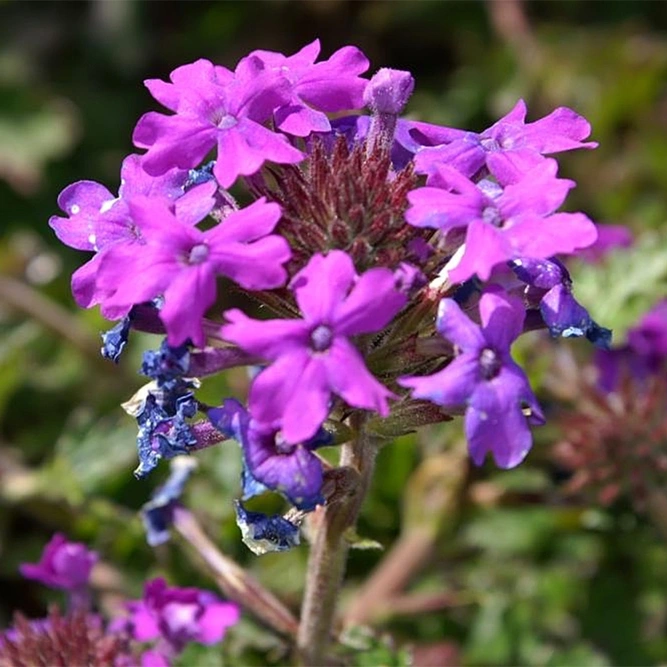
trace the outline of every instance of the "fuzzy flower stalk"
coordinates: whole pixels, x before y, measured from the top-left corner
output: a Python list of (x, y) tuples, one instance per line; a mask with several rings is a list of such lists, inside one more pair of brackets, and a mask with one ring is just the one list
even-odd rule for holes
[[(472, 460), (480, 466), (489, 456), (503, 469), (519, 465), (532, 447), (531, 426), (542, 424), (545, 418), (523, 370), (512, 358), (511, 346), (525, 331), (543, 328), (556, 337), (581, 336), (604, 348), (611, 333), (595, 323), (574, 296), (572, 281), (560, 258), (586, 249), (597, 240), (596, 226), (584, 213), (560, 211), (575, 182), (558, 176), (557, 153), (593, 148), (588, 121), (564, 106), (529, 122), (523, 100), (487, 130), (475, 132), (400, 118), (416, 83), (409, 72), (383, 68), (366, 79), (369, 62), (359, 49), (347, 45), (323, 60), (317, 40), (290, 56), (257, 49), (230, 68), (201, 59), (173, 70), (168, 81), (149, 79), (145, 86), (164, 110), (143, 115), (132, 136), (139, 152), (124, 159), (117, 196), (100, 184), (83, 180), (66, 188), (58, 199), (64, 215), (52, 217), (50, 225), (64, 244), (93, 254), (72, 279), (73, 296), (82, 307), (96, 306), (117, 325), (103, 336), (103, 354), (117, 362), (133, 329), (163, 335), (161, 349), (146, 352), (141, 371), (150, 380), (125, 407), (139, 424), (137, 477), (144, 477), (163, 460), (189, 454), (231, 438), (239, 442), (243, 471), (236, 511), (243, 539), (256, 554), (297, 546), (304, 516), (318, 510), (296, 651), (304, 664), (326, 664), (337, 593), (345, 571), (346, 531), (355, 524), (379, 448), (391, 438), (463, 414)], [(221, 397), (217, 406), (197, 400), (200, 378), (241, 366), (250, 368), (247, 397)], [(243, 506), (255, 496), (272, 492), (285, 498), (286, 513), (268, 517)], [(171, 513), (152, 503), (149, 538), (156, 543), (167, 536)], [(339, 466), (325, 462), (318, 449), (338, 447)]]

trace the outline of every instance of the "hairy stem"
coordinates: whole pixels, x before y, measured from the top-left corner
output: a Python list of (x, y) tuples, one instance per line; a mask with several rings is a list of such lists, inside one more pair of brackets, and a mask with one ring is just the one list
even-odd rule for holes
[(176, 508), (174, 512), (174, 526), (180, 534), (194, 549), (212, 571), (218, 584), (228, 598), (239, 603), (258, 618), (279, 633), (292, 636), (296, 635), (298, 623), (296, 619), (291, 613), (271, 592), (266, 589), (234, 561), (222, 553), (203, 531), (194, 516), (183, 508)]
[(298, 653), (301, 664), (309, 666), (327, 665), (326, 655), (332, 632), (338, 594), (343, 579), (349, 546), (344, 533), (354, 525), (371, 481), (378, 446), (374, 438), (364, 431), (365, 417), (355, 424), (356, 436), (352, 441), (342, 446), (340, 466), (354, 468), (359, 474), (358, 482), (346, 496), (326, 507), (311, 549), (308, 566), (306, 585), (297, 640)]

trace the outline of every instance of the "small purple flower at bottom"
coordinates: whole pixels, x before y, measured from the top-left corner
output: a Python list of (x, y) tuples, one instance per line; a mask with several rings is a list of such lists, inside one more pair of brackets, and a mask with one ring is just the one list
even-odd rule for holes
[(389, 411), (387, 400), (394, 395), (369, 372), (360, 353), (350, 340), (351, 336), (381, 331), (406, 304), (406, 296), (396, 289), (396, 276), (386, 268), (374, 268), (357, 277), (351, 257), (341, 251), (335, 250), (326, 255), (315, 255), (293, 279), (290, 285), (304, 319), (258, 321), (235, 309), (224, 313), (228, 323), (221, 328), (221, 336), (244, 350), (273, 362), (254, 379), (249, 396), (249, 408), (253, 418), (275, 430), (281, 429), (285, 443), (295, 444), (304, 442), (315, 435), (329, 412), (332, 394), (342, 397), (350, 406), (376, 411), (385, 417)]
[(532, 437), (527, 424), (544, 424), (542, 412), (522, 370), (510, 357), (510, 346), (522, 331), (525, 313), (520, 301), (496, 289), (486, 291), (481, 297), (479, 305), (482, 326), (478, 325), (468, 318), (453, 299), (441, 300), (437, 321), (437, 329), (442, 336), (456, 345), (460, 352), (446, 368), (430, 376), (401, 378), (398, 384), (411, 388), (413, 397), (428, 400), (440, 405), (452, 408), (465, 405), (465, 429), (471, 456), (476, 464), (481, 465), (488, 451), (492, 453), (497, 464), (503, 468), (513, 468), (524, 459), (532, 445)]
[[(194, 642), (211, 645), (222, 640), (227, 629), (237, 623), (240, 615), (238, 607), (234, 603), (224, 602), (212, 593), (194, 588), (169, 588), (163, 579), (158, 578), (146, 583), (143, 599), (128, 603), (129, 617), (114, 622), (115, 631), (126, 631), (137, 641), (144, 642), (161, 639), (168, 649), (167, 656), (181, 653), (189, 642)], [(156, 653), (166, 653), (158, 649)]]
[(68, 542), (64, 535), (56, 533), (45, 548), (38, 564), (23, 563), (20, 567), (20, 572), (24, 577), (38, 581), (47, 586), (72, 591), (79, 590), (87, 586), (92, 568), (98, 559), (98, 554), (90, 550), (82, 543)]

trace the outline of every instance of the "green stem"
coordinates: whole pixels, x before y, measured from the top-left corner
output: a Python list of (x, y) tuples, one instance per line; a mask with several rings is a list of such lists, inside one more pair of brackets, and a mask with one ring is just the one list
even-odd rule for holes
[(373, 438), (364, 432), (365, 417), (358, 420), (355, 439), (342, 446), (340, 465), (355, 468), (359, 474), (359, 482), (346, 497), (326, 507), (310, 552), (305, 592), (302, 606), (301, 621), (297, 636), (297, 646), (300, 663), (307, 666), (321, 666), (327, 664), (326, 655), (332, 632), (338, 594), (344, 575), (349, 546), (344, 533), (354, 525), (371, 481), (378, 447)]

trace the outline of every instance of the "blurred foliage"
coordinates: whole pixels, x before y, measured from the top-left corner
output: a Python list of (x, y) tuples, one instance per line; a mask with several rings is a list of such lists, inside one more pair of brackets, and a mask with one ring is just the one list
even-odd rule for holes
[[(132, 150), (130, 136), (137, 117), (155, 106), (140, 81), (165, 76), (176, 66), (202, 56), (230, 66), (252, 47), (292, 52), (318, 35), (326, 54), (349, 42), (361, 46), (376, 68), (385, 65), (413, 70), (418, 88), (408, 111), (413, 117), (473, 129), (483, 129), (523, 96), (534, 120), (559, 105), (572, 106), (590, 119), (600, 149), (562, 157), (562, 173), (578, 181), (570, 204), (602, 222), (629, 225), (637, 240), (631, 251), (614, 253), (603, 265), (573, 265), (576, 294), (602, 324), (616, 329), (619, 341), (634, 319), (667, 292), (667, 19), (661, 2), (580, 0), (576, 2), (358, 2), (347, 0), (146, 3), (129, 1), (34, 3), (0, 1), (0, 200), (3, 217), (0, 257), (0, 627), (15, 608), (37, 617), (51, 595), (18, 577), (18, 562), (35, 559), (53, 531), (61, 530), (99, 550), (108, 568), (95, 581), (103, 608), (113, 609), (119, 593), (137, 598), (145, 578), (162, 573), (173, 583), (213, 588), (213, 581), (173, 545), (148, 549), (136, 512), (165, 474), (164, 466), (143, 483), (132, 478), (135, 456), (133, 423), (118, 407), (143, 383), (136, 373), (143, 349), (160, 344), (151, 336), (135, 336), (118, 368), (97, 358), (98, 333), (107, 326), (97, 312), (77, 312), (69, 295), (69, 276), (84, 258), (77, 252), (60, 247), (47, 226), (60, 190), (77, 179), (93, 179), (116, 189), (121, 159)], [(406, 592), (375, 617), (378, 634), (360, 630), (348, 648), (356, 665), (445, 664), (498, 665), (567, 665), (664, 664), (667, 660), (667, 546), (651, 519), (622, 501), (606, 509), (562, 496), (562, 475), (548, 457), (558, 423), (543, 429), (527, 462), (519, 471), (469, 470), (463, 458), (451, 494), (433, 499), (433, 476), (420, 466), (461, 440), (458, 422), (401, 439), (385, 449), (357, 530), (360, 537), (385, 548), (352, 550), (343, 600), (349, 605), (367, 574), (383, 560), (397, 539), (412, 539), (419, 528), (419, 498), (428, 500), (430, 545)], [(240, 543), (230, 499), (238, 494), (239, 450), (229, 443), (201, 454), (199, 469), (188, 491), (188, 500), (215, 541), (297, 611), (308, 547), (255, 559)], [(290, 663), (287, 647), (246, 617), (221, 647), (191, 647), (181, 660), (182, 665)], [(245, 380), (241, 374), (204, 384), (204, 399), (214, 403), (227, 390), (243, 393)], [(538, 386), (548, 371), (553, 346), (545, 344), (535, 353), (521, 349)], [(589, 351), (580, 341), (573, 343), (583, 362)], [(455, 479), (443, 472), (443, 486)]]

